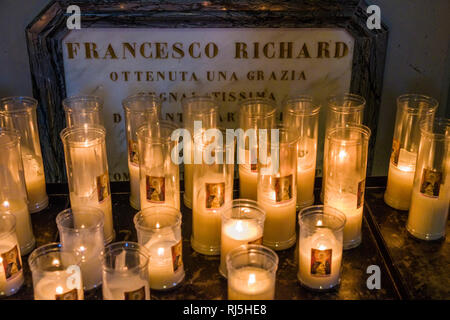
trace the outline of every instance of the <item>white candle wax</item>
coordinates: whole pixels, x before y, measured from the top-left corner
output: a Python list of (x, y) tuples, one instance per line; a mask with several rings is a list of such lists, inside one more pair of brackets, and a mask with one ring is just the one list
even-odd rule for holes
[(150, 291), (149, 284), (146, 280), (141, 278), (139, 274), (126, 273), (124, 274), (109, 276), (106, 280), (104, 277), (102, 286), (103, 298), (105, 300), (150, 300)]
[(35, 212), (39, 210), (35, 208), (38, 203), (42, 208), (47, 203), (48, 199), (46, 191), (46, 188), (44, 171), (41, 158), (39, 161), (31, 155), (25, 154), (23, 158), (24, 173), (28, 199), (30, 206), (30, 212)]
[(250, 170), (250, 166), (242, 164), (239, 167), (239, 182), (240, 198), (245, 199), (257, 200), (257, 180), (258, 172)]
[(184, 164), (184, 184), (185, 188), (184, 193), (184, 203), (186, 207), (191, 208), (192, 208), (192, 204), (193, 198), (192, 200), (193, 194), (193, 176), (194, 164)]
[(255, 244), (260, 241), (261, 241), (258, 245), (262, 243), (263, 232), (263, 228), (256, 221), (248, 219), (231, 219), (225, 223), (222, 227), (221, 238), (221, 261), (220, 268), (221, 272), (225, 274), (225, 276), (227, 272), (226, 267), (226, 257), (229, 252), (233, 249), (238, 247), (244, 244), (253, 243)]
[(415, 168), (408, 166), (395, 166), (391, 161), (389, 167), (387, 186), (386, 191), (384, 198), (387, 204), (397, 209), (402, 210), (408, 210), (410, 206), (411, 199), (411, 195), (413, 184), (415, 172)]
[(82, 288), (78, 289), (76, 288), (70, 289), (67, 287), (67, 283), (72, 283), (68, 280), (66, 271), (58, 271), (56, 272), (49, 272), (44, 275), (36, 284), (34, 288), (34, 300), (84, 300), (84, 293)]
[(341, 242), (336, 239), (332, 231), (326, 228), (318, 228), (314, 234), (305, 238), (300, 238), (299, 270), (298, 277), (302, 284), (313, 289), (328, 289), (333, 287), (339, 283), (343, 248)]
[(244, 267), (234, 271), (229, 277), (228, 284), (228, 300), (273, 300), (275, 293), (275, 278), (266, 270), (254, 267)]
[(137, 210), (140, 210), (140, 181), (139, 170), (139, 166), (129, 161), (128, 162), (129, 173), (130, 185), (130, 202), (133, 208)]
[[(77, 256), (80, 260), (80, 267), (83, 279), (83, 284), (85, 289), (89, 290), (101, 284), (102, 278), (102, 256), (103, 248), (104, 244), (96, 241), (90, 241), (82, 243), (84, 245), (70, 244), (64, 243), (64, 247), (72, 248), (76, 247)], [(66, 239), (65, 241), (71, 241)]]
[(315, 170), (315, 166), (303, 166), (301, 163), (301, 158), (298, 158), (297, 179), (297, 205), (301, 208), (312, 205), (314, 202), (314, 188)]
[(24, 282), (22, 262), (17, 242), (15, 237), (8, 237), (8, 238), (0, 240), (0, 296), (5, 295), (7, 296), (15, 294), (20, 288)]
[(4, 211), (10, 213), (14, 215), (16, 219), (16, 233), (20, 249), (21, 254), (24, 255), (28, 254), (34, 247), (35, 241), (34, 237), (27, 203), (23, 200), (9, 200), (4, 202), (1, 206), (0, 211)]

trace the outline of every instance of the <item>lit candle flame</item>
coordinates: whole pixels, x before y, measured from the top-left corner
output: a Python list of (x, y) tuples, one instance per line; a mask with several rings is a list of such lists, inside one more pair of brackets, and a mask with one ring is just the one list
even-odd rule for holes
[(57, 286), (59, 287), (56, 287), (56, 293), (58, 294), (62, 294), (63, 292), (63, 288), (61, 286)]
[(3, 203), (3, 205), (5, 208), (9, 208), (10, 206), (10, 205), (9, 201), (5, 200)]
[(322, 226), (323, 225), (322, 220), (318, 220), (317, 222), (317, 226)]
[(158, 248), (157, 252), (158, 256), (163, 256), (164, 254), (164, 250), (165, 252), (164, 248), (160, 247), (161, 248)]
[(83, 252), (87, 249), (83, 246), (80, 246), (79, 250), (82, 252)]
[(322, 251), (327, 249), (327, 247), (326, 246), (321, 244), (321, 246), (320, 244), (318, 249)]
[(340, 150), (339, 154), (339, 158), (342, 162), (348, 155), (347, 152), (344, 150)]
[(156, 223), (156, 228), (159, 229), (160, 228), (160, 224), (158, 223)]
[(407, 166), (400, 165), (399, 164), (398, 169), (405, 172), (412, 172), (413, 170), (411, 167)]
[(239, 232), (243, 232), (243, 228), (242, 221), (238, 220), (236, 223), (236, 231)]
[(251, 285), (255, 283), (256, 281), (255, 274), (251, 273), (250, 275), (249, 273), (248, 285)]
[(58, 259), (54, 259), (52, 262), (52, 265), (55, 266), (59, 266), (60, 265), (60, 261)]

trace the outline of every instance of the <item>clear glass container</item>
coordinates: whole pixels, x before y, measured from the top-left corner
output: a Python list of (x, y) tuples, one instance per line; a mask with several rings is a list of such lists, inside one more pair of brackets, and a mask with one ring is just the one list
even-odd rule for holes
[(149, 262), (149, 270), (150, 288), (157, 290), (165, 290), (175, 287), (183, 281), (185, 275), (182, 256), (181, 213), (178, 209), (168, 206), (156, 206), (146, 208), (136, 214), (134, 218), (134, 222), (138, 238), (138, 243), (146, 247), (150, 255)]
[[(184, 98), (182, 102), (183, 118), (184, 128), (190, 132), (191, 142), (183, 141), (184, 167), (184, 195), (183, 199), (186, 207), (192, 208), (193, 204), (193, 174), (195, 165), (193, 159), (193, 140), (195, 128), (194, 122), (201, 121), (199, 129), (199, 133), (206, 130), (217, 127), (218, 123), (218, 106), (214, 99), (208, 96), (193, 96), (195, 97)], [(186, 156), (190, 153), (190, 157)]]
[(13, 130), (14, 129), (18, 131), (21, 137), (21, 150), (25, 180), (28, 197), (28, 207), (30, 213), (38, 212), (44, 209), (48, 206), (48, 198), (46, 190), (45, 176), (38, 129), (36, 113), (37, 101), (30, 97), (8, 97), (0, 100), (0, 126), (6, 128)]
[(102, 288), (104, 300), (150, 300), (149, 274), (148, 270), (149, 258), (149, 253), (143, 246), (133, 242), (117, 242), (106, 246), (103, 259), (103, 283)]
[(302, 285), (310, 289), (319, 291), (332, 289), (340, 283), (343, 249), (343, 230), (346, 222), (346, 218), (344, 214), (338, 210), (331, 207), (318, 205), (305, 208), (300, 211), (298, 218), (300, 228), (299, 241), (299, 262), (298, 279)]
[(72, 252), (80, 261), (80, 266), (83, 279), (84, 290), (90, 290), (101, 285), (102, 279), (102, 258), (104, 246), (103, 226), (104, 222), (103, 212), (99, 208), (82, 207), (77, 208), (69, 208), (59, 213), (56, 218), (56, 222), (63, 251)]
[(420, 122), (424, 120), (429, 120), (434, 118), (435, 112), (438, 106), (438, 102), (434, 99), (423, 95), (413, 94), (406, 94), (397, 98), (397, 111), (393, 137), (391, 157), (390, 159), (387, 186), (384, 198), (385, 202), (390, 206), (399, 210), (408, 210), (410, 206), (413, 183), (416, 166), (416, 162), (420, 139)]
[(344, 249), (349, 249), (358, 246), (361, 242), (361, 232), (364, 202), (364, 197), (367, 165), (368, 147), (371, 132), (369, 128), (363, 125), (352, 125), (344, 126), (328, 130), (327, 137), (328, 150), (325, 155), (326, 159), (326, 180), (324, 196), (324, 204), (337, 209), (344, 213), (346, 217), (346, 222), (344, 230), (344, 239), (343, 241)]
[(28, 262), (32, 273), (34, 296), (34, 300), (84, 300), (83, 281), (79, 265), (79, 258), (75, 256), (72, 252), (63, 251), (60, 243), (51, 243), (42, 246), (34, 250), (28, 258)]
[(14, 295), (21, 287), (24, 281), (22, 260), (21, 258), (20, 249), (15, 230), (16, 219), (13, 214), (5, 213), (0, 213), (0, 297)]
[(238, 139), (239, 167), (239, 194), (240, 198), (245, 199), (257, 200), (257, 178), (258, 172), (259, 144), (260, 130), (269, 130), (276, 127), (276, 122), (275, 118), (276, 110), (276, 105), (273, 100), (258, 98), (248, 99), (242, 101), (239, 106), (239, 128), (243, 130), (247, 134), (241, 144)]
[(279, 259), (276, 253), (272, 250), (261, 245), (251, 244), (239, 246), (228, 253), (226, 260), (228, 275), (228, 300), (273, 300), (275, 297), (275, 290), (276, 274)]
[(319, 119), (320, 106), (314, 103), (312, 97), (308, 96), (301, 96), (288, 99), (285, 103), (283, 117), (284, 127), (294, 132), (293, 133), (298, 135), (297, 150), (297, 209), (312, 205), (314, 202), (314, 188), (316, 165)]
[(296, 206), (297, 190), (296, 186), (297, 174), (297, 135), (286, 128), (278, 128), (278, 137), (271, 137), (267, 144), (267, 151), (268, 157), (266, 163), (260, 161), (258, 165), (257, 202), (260, 207), (266, 212), (266, 216), (264, 230), (263, 244), (275, 250), (284, 250), (294, 245), (296, 241)]
[(224, 277), (227, 277), (226, 258), (227, 255), (231, 250), (244, 244), (262, 244), (265, 216), (265, 211), (259, 207), (256, 201), (245, 199), (235, 199), (222, 210), (221, 253), (221, 260), (219, 270)]
[(137, 132), (139, 128), (146, 124), (148, 124), (149, 129), (157, 127), (161, 105), (160, 100), (155, 95), (142, 93), (130, 96), (123, 100), (122, 103), (125, 115), (125, 121), (127, 138), (128, 152), (128, 165), (130, 177), (130, 203), (132, 207), (138, 210), (141, 208), (140, 193), (139, 162), (138, 139)]
[(35, 245), (35, 239), (32, 228), (27, 199), (27, 194), (23, 166), (21, 155), (21, 135), (15, 130), (7, 130), (0, 127), (0, 213), (10, 213), (14, 215), (16, 219), (16, 232), (18, 239), (21, 254), (25, 255), (31, 252)]
[(62, 104), (65, 112), (66, 123), (66, 127), (82, 126), (87, 125), (103, 125), (102, 108), (103, 110), (103, 101), (100, 97), (87, 95), (82, 95), (76, 96), (69, 97), (63, 100)]
[(407, 229), (411, 235), (419, 239), (426, 240), (436, 240), (445, 237), (449, 209), (450, 195), (450, 119), (436, 118), (435, 120), (431, 119), (423, 120), (421, 124), (421, 135), (418, 153), (417, 164), (414, 181), (411, 204), (407, 224)]
[(151, 128), (145, 125), (138, 129), (137, 135), (138, 139), (139, 162), (140, 170), (140, 200), (141, 202), (140, 207), (143, 209), (147, 207), (158, 205), (168, 205), (180, 209), (179, 165), (172, 161), (172, 153), (178, 146), (178, 141), (172, 141), (171, 136), (172, 132), (178, 128), (175, 124), (167, 121), (160, 121), (158, 128)]
[(87, 125), (82, 127), (74, 127), (63, 129), (60, 135), (64, 145), (64, 149), (71, 207), (84, 207), (86, 206), (98, 208), (104, 212), (104, 232), (105, 242), (109, 243), (113, 240), (115, 235), (113, 227), (111, 194), (108, 171), (108, 167), (105, 138), (106, 132), (104, 127), (91, 125)]

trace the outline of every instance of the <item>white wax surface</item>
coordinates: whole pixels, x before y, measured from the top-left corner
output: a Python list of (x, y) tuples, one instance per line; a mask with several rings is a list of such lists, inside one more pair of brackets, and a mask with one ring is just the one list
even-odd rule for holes
[(107, 275), (106, 277), (104, 273), (102, 291), (104, 300), (125, 300), (125, 292), (132, 292), (138, 290), (143, 287), (145, 292), (145, 300), (150, 300), (150, 290), (148, 281), (142, 278), (141, 278), (139, 274), (134, 274), (129, 273), (118, 275)]
[(257, 179), (258, 173), (250, 170), (250, 166), (241, 164), (239, 167), (239, 182), (240, 198), (246, 199), (250, 199), (256, 201), (257, 199)]
[(128, 161), (128, 165), (130, 177), (130, 201), (132, 205), (136, 210), (140, 210), (140, 181), (139, 170), (139, 166)]
[[(67, 279), (68, 275), (64, 270), (59, 272), (52, 272), (48, 274), (41, 278), (38, 282), (34, 284), (34, 300), (56, 300), (56, 295), (66, 293), (72, 290), (67, 287)], [(77, 289), (78, 295), (78, 300), (84, 300), (84, 294), (82, 289)]]
[(228, 300), (273, 300), (275, 293), (275, 277), (273, 276), (266, 270), (254, 267), (244, 267), (234, 271), (228, 278)]
[(412, 189), (414, 180), (415, 170), (409, 166), (395, 166), (391, 161), (389, 167), (387, 186), (385, 194), (385, 199), (388, 205), (395, 208), (399, 210), (408, 210), (410, 206)]
[(22, 255), (29, 253), (33, 249), (34, 241), (34, 237), (31, 222), (30, 216), (27, 203), (23, 200), (6, 200), (1, 205), (0, 211), (5, 211), (10, 213), (14, 215), (16, 219), (16, 233)]
[(315, 166), (303, 167), (300, 163), (300, 158), (298, 158), (297, 177), (297, 206), (304, 207), (310, 205), (314, 203), (314, 190), (315, 170)]

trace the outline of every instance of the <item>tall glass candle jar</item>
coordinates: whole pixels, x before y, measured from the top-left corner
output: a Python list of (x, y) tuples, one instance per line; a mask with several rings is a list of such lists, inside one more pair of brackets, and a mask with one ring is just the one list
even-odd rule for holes
[(38, 212), (44, 209), (48, 206), (48, 197), (46, 191), (45, 176), (40, 144), (36, 113), (37, 101), (29, 97), (8, 97), (0, 100), (0, 126), (5, 128), (14, 129), (18, 131), (21, 137), (21, 150), (26, 187), (28, 198), (28, 207), (30, 213)]
[(299, 263), (298, 278), (301, 284), (306, 287), (315, 290), (327, 290), (337, 286), (340, 282), (343, 247), (343, 231), (346, 220), (345, 215), (341, 212), (331, 207), (323, 206), (313, 206), (302, 209), (298, 216), (300, 229), (299, 242)]
[(228, 273), (228, 300), (273, 300), (275, 296), (275, 288), (276, 274), (279, 259), (276, 253), (272, 250), (261, 245), (249, 244), (237, 247), (227, 254), (226, 261)]
[(117, 242), (106, 246), (103, 259), (103, 283), (102, 288), (104, 300), (150, 300), (149, 274), (148, 269), (149, 253), (144, 247), (134, 242)]
[(86, 206), (98, 208), (104, 212), (104, 232), (105, 242), (108, 243), (112, 241), (115, 235), (113, 227), (111, 196), (108, 169), (105, 138), (106, 132), (104, 127), (91, 125), (87, 125), (82, 127), (74, 127), (63, 129), (60, 135), (64, 145), (65, 160), (68, 180), (70, 201), (72, 207), (84, 207)]
[(227, 254), (233, 249), (245, 244), (262, 244), (264, 227), (265, 213), (263, 209), (259, 207), (256, 201), (245, 199), (235, 199), (227, 206), (222, 211), (221, 251), (221, 260), (219, 270), (224, 277), (227, 277), (226, 258)]
[(196, 140), (194, 147), (198, 153), (201, 160), (201, 164), (196, 164), (194, 168), (193, 181), (193, 218), (191, 242), (192, 248), (199, 253), (207, 255), (216, 255), (220, 254), (221, 227), (221, 210), (233, 200), (233, 180), (234, 168), (233, 163), (227, 163), (226, 158), (234, 144), (224, 146), (217, 144), (202, 144), (200, 138)]
[(12, 214), (4, 213), (0, 213), (0, 297), (13, 295), (20, 289), (24, 281), (22, 259), (21, 260), (20, 250), (15, 230), (16, 217)]
[(103, 119), (102, 114), (103, 102), (101, 98), (96, 96), (84, 95), (79, 96), (75, 96), (64, 99), (62, 103), (64, 108), (66, 121), (66, 127), (82, 126), (87, 125), (103, 125)]
[(407, 229), (412, 236), (424, 240), (434, 240), (439, 239), (445, 236), (449, 209), (450, 195), (450, 119), (437, 118), (433, 121), (432, 119), (424, 120), (421, 124), (421, 135), (412, 195), (411, 205), (408, 218)]
[(140, 174), (140, 193), (141, 209), (157, 205), (167, 205), (180, 209), (179, 165), (172, 161), (171, 154), (177, 147), (179, 141), (171, 141), (171, 133), (179, 127), (170, 122), (164, 121), (160, 121), (157, 129), (144, 125), (138, 129), (137, 135), (138, 139), (138, 143)]
[[(275, 250), (283, 250), (288, 248), (295, 244), (296, 240), (296, 205), (297, 191), (296, 187), (297, 173), (297, 135), (285, 128), (279, 129), (279, 138), (275, 145), (270, 141), (268, 144), (268, 154), (271, 154), (266, 164), (258, 163), (257, 204), (266, 212), (266, 216), (264, 230), (263, 244)], [(278, 167), (269, 159), (278, 158)], [(279, 153), (275, 156), (271, 153)]]
[(385, 202), (390, 206), (399, 210), (408, 210), (410, 206), (413, 183), (416, 166), (416, 162), (420, 139), (420, 122), (424, 120), (429, 120), (434, 118), (435, 112), (438, 106), (438, 102), (434, 99), (423, 95), (413, 94), (406, 94), (397, 98), (397, 110), (389, 168), (387, 186), (384, 198)]
[(240, 129), (248, 133), (242, 145), (238, 143), (238, 148), (239, 156), (243, 158), (244, 163), (239, 164), (239, 192), (240, 198), (246, 199), (257, 200), (257, 177), (258, 173), (259, 143), (259, 138), (258, 129), (264, 129), (269, 130), (275, 127), (275, 120), (276, 106), (274, 101), (267, 99), (253, 98), (255, 99), (247, 99), (241, 102), (239, 108), (239, 119)]
[(56, 222), (63, 251), (72, 252), (80, 261), (80, 266), (83, 279), (84, 289), (89, 290), (101, 285), (102, 279), (102, 258), (104, 246), (103, 225), (103, 213), (99, 208), (82, 207), (77, 208), (70, 208), (60, 212), (56, 218)]
[(84, 300), (83, 283), (79, 267), (79, 259), (71, 252), (63, 251), (60, 243), (52, 243), (42, 246), (34, 250), (28, 258), (28, 262), (32, 273), (34, 296), (34, 300)]
[(326, 138), (327, 132), (331, 129), (337, 127), (344, 127), (351, 124), (363, 124), (364, 112), (366, 102), (364, 98), (355, 94), (343, 94), (339, 95), (334, 95), (327, 98), (327, 108), (325, 132), (325, 138), (323, 158), (323, 165), (321, 197), (323, 203), (325, 181), (327, 176), (325, 171), (327, 166), (326, 165), (327, 144), (328, 142)]
[(128, 149), (128, 165), (130, 177), (130, 203), (132, 207), (138, 210), (141, 208), (140, 193), (139, 162), (138, 140), (137, 131), (139, 128), (145, 124), (149, 124), (149, 129), (157, 125), (158, 119), (158, 110), (160, 110), (160, 101), (154, 94), (145, 94), (141, 93), (141, 94), (132, 95), (123, 100), (122, 103), (124, 110)]
[(16, 232), (18, 239), (21, 254), (26, 255), (34, 248), (35, 243), (27, 201), (27, 194), (25, 182), (23, 166), (21, 154), (20, 136), (17, 131), (7, 130), (0, 128), (0, 213), (10, 213), (14, 215), (16, 219)]
[(361, 232), (363, 212), (368, 150), (368, 145), (371, 133), (370, 129), (363, 125), (351, 125), (344, 127), (339, 127), (328, 130), (327, 137), (328, 150), (326, 156), (326, 180), (324, 196), (324, 204), (337, 209), (344, 213), (346, 217), (343, 245), (345, 249), (353, 248), (359, 245), (361, 241)]
[(284, 111), (284, 127), (288, 128), (298, 135), (297, 148), (297, 208), (302, 208), (314, 204), (314, 188), (316, 164), (317, 147), (318, 135), (319, 117), (320, 106), (313, 103), (312, 97), (308, 96), (298, 96), (300, 97), (290, 98), (285, 102)]
[[(194, 149), (193, 151), (194, 125), (194, 121), (201, 121), (201, 127), (203, 132), (211, 128), (216, 128), (218, 121), (218, 105), (210, 96), (196, 96), (194, 97), (184, 98), (182, 102), (183, 118), (184, 128), (190, 132), (191, 140), (189, 144), (186, 140), (183, 144), (184, 164), (184, 195), (183, 199), (185, 206), (192, 209), (193, 203), (193, 174), (195, 165), (193, 159)], [(192, 161), (186, 161), (187, 157)], [(191, 156), (186, 157), (189, 153)]]
[(181, 283), (185, 275), (182, 256), (181, 213), (179, 210), (169, 206), (156, 206), (146, 208), (136, 214), (134, 218), (134, 222), (138, 238), (138, 243), (147, 248), (150, 255), (148, 268), (149, 272), (150, 286), (151, 289), (160, 290), (170, 289)]

